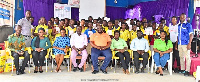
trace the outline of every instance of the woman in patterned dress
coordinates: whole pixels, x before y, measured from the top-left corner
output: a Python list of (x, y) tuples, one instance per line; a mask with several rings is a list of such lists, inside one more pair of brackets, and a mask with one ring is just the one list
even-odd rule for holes
[(67, 53), (67, 49), (69, 49), (70, 45), (70, 38), (66, 36), (66, 30), (63, 28), (60, 30), (61, 36), (56, 38), (55, 42), (53, 44), (53, 54), (57, 57), (55, 57), (57, 65), (57, 67), (55, 71), (56, 72), (61, 72), (60, 66), (64, 59), (64, 55)]

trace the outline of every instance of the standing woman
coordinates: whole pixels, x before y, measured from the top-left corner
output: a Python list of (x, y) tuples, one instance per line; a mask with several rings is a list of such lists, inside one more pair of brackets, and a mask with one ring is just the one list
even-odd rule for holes
[(164, 31), (159, 32), (161, 33), (160, 35), (160, 39), (155, 40), (154, 44), (153, 48), (154, 46), (154, 51), (155, 53), (153, 58), (154, 58), (155, 63), (158, 68), (158, 70), (154, 73), (159, 74), (160, 72), (160, 76), (163, 76), (163, 72), (162, 68), (164, 68), (165, 64), (166, 66), (167, 61), (170, 57), (170, 53), (173, 49), (173, 47), (172, 43), (167, 37), (167, 33)]
[[(51, 44), (49, 38), (44, 36), (45, 31), (44, 28), (39, 28), (38, 31), (38, 36), (33, 39), (32, 44), (31, 46), (34, 51), (33, 52), (33, 59), (35, 67), (34, 73), (37, 73), (38, 71), (38, 66), (39, 66), (39, 72), (42, 73), (43, 72), (42, 68), (43, 62), (44, 64), (45, 57), (47, 54), (47, 49), (51, 47)], [(39, 61), (39, 65), (38, 65), (38, 61)], [(47, 42), (47, 46), (46, 44)]]
[(64, 55), (67, 53), (67, 49), (69, 49), (70, 45), (70, 38), (66, 36), (66, 30), (63, 28), (61, 28), (60, 32), (61, 36), (57, 37), (56, 38), (55, 42), (53, 44), (53, 54), (57, 57), (55, 57), (57, 65), (57, 67), (55, 71), (56, 72), (61, 72), (60, 66), (62, 63), (64, 59)]

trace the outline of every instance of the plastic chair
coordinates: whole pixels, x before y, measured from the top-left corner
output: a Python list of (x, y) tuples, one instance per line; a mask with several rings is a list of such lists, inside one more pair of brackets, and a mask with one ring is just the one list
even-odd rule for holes
[[(86, 67), (86, 61), (83, 66), (83, 69), (85, 73)], [(72, 67), (72, 61), (70, 57), (70, 72)], [(81, 54), (80, 56), (76, 56), (76, 59), (82, 59), (82, 58)]]
[[(112, 61), (114, 59), (115, 60), (114, 73), (116, 73), (116, 63), (117, 59), (118, 59), (120, 58), (116, 56), (115, 57), (116, 53), (115, 51), (112, 51)], [(133, 51), (129, 50), (128, 51), (130, 55), (130, 58), (132, 58), (132, 52)], [(130, 71), (130, 62), (129, 64), (129, 73)], [(125, 60), (125, 57), (124, 58)]]
[(197, 66), (196, 77), (196, 82), (199, 82), (200, 80), (200, 66)]
[[(71, 53), (71, 48), (68, 49), (69, 53), (70, 54), (65, 53), (67, 54), (63, 57), (69, 60), (67, 62), (68, 64), (68, 71), (69, 73), (69, 69), (70, 65), (69, 67), (69, 61)], [(54, 56), (53, 52), (51, 47), (51, 51), (52, 63), (52, 68), (51, 72), (53, 72), (53, 60), (54, 62), (53, 58), (55, 58), (55, 54)]]
[[(148, 64), (147, 63), (148, 72), (149, 74), (149, 67), (150, 69), (149, 64), (149, 60), (151, 56), (151, 51), (149, 49), (147, 53), (149, 53)], [(133, 54), (132, 53), (132, 62), (134, 58)], [(144, 58), (139, 58), (140, 61), (144, 60), (142, 59)], [(133, 67), (133, 74), (134, 72), (134, 65)], [(132, 49), (131, 51), (133, 52)]]
[[(172, 74), (172, 55), (173, 57), (172, 53), (174, 52), (170, 52), (170, 58), (171, 59), (167, 60), (168, 64), (168, 70), (171, 76)], [(151, 69), (151, 73), (153, 73), (153, 66), (155, 66), (155, 70), (156, 72), (156, 68), (157, 68), (155, 64), (154, 63), (153, 54), (154, 56), (154, 51), (152, 51), (152, 60)]]

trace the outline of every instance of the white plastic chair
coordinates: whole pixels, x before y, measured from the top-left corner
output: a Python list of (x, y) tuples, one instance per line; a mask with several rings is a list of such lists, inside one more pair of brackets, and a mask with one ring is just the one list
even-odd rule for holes
[[(173, 67), (172, 62), (173, 58), (172, 60), (172, 53), (174, 52), (170, 52), (170, 58), (171, 59), (167, 60), (168, 64), (168, 70), (170, 74), (171, 76), (172, 74), (172, 65)], [(154, 58), (153, 60), (154, 52), (153, 50), (152, 53), (152, 60), (151, 69), (151, 73), (153, 73), (153, 66), (155, 66), (154, 69), (155, 67), (155, 72), (157, 67), (156, 66), (154, 63)]]
[(196, 77), (196, 82), (198, 82), (200, 79), (200, 66), (197, 66)]

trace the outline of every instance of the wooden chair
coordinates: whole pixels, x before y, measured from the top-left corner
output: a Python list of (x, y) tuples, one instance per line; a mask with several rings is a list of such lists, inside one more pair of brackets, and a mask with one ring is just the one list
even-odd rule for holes
[[(85, 73), (86, 67), (86, 61), (83, 66), (83, 69)], [(70, 72), (72, 67), (72, 61), (70, 57)], [(80, 54), (80, 56), (76, 56), (76, 59), (80, 59), (81, 61), (82, 57)]]

